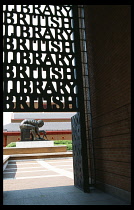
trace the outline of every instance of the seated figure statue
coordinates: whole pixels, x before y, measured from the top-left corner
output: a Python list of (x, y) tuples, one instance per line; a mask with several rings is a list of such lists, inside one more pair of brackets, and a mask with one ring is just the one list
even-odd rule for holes
[[(41, 128), (44, 124), (43, 120), (38, 120), (30, 119), (26, 119), (22, 121), (20, 125), (20, 129), (22, 130), (23, 129), (29, 129), (32, 136), (32, 140), (38, 140), (36, 136), (37, 134), (39, 138), (39, 139), (43, 139), (40, 137), (39, 128), (40, 126)], [(44, 130), (44, 135), (45, 136), (46, 136), (45, 133), (46, 134)]]

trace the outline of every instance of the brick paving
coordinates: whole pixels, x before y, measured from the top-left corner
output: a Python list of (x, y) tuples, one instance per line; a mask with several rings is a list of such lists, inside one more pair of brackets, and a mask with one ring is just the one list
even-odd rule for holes
[(96, 190), (91, 193), (85, 193), (75, 187), (74, 188), (73, 169), (73, 162), (72, 158), (59, 158), (55, 159), (50, 159), (24, 160), (16, 161), (10, 160), (6, 168), (3, 173), (3, 205), (126, 205), (126, 203), (112, 196), (97, 190)]

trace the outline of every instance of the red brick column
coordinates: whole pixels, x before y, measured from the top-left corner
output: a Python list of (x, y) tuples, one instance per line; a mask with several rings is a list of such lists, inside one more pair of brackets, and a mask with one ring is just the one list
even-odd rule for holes
[(7, 145), (7, 135), (4, 135), (4, 145), (2, 146), (6, 147)]

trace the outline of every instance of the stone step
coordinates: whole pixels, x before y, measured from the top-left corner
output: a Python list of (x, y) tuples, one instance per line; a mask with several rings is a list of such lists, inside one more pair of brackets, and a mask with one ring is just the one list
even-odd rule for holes
[(67, 157), (72, 157), (73, 155), (72, 151), (70, 152), (64, 152), (48, 153), (41, 153), (25, 154), (16, 154), (10, 155), (10, 160), (15, 160), (30, 159), (37, 159), (52, 158)]
[(3, 172), (8, 164), (8, 161), (10, 157), (10, 155), (3, 155)]
[(9, 147), (4, 147), (3, 152), (4, 155), (9, 155), (24, 154), (28, 154), (43, 153), (53, 153), (62, 152), (66, 152), (67, 150), (67, 146), (63, 145), (65, 146), (61, 146), (45, 147), (37, 147), (21, 148), (11, 147), (7, 148)]

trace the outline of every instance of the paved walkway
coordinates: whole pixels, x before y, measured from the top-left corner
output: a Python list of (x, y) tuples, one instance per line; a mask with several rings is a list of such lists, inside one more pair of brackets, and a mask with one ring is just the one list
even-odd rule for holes
[(10, 161), (6, 168), (4, 172), (3, 179), (3, 190), (4, 188), (3, 197), (3, 205), (128, 205), (123, 201), (118, 199), (108, 194), (102, 192), (98, 190), (92, 190), (91, 193), (85, 193), (75, 187), (74, 188), (73, 171), (73, 162), (72, 158), (58, 158), (56, 159), (43, 159), (14, 161)]

